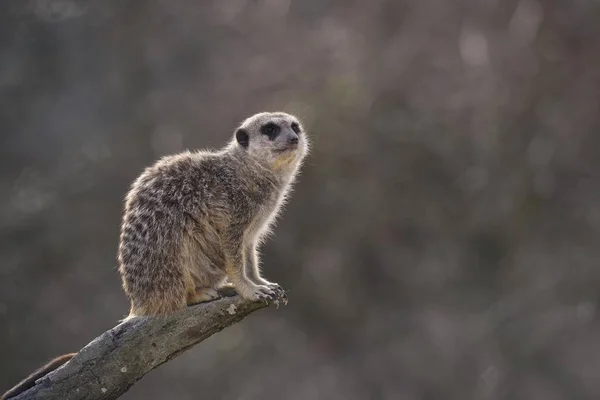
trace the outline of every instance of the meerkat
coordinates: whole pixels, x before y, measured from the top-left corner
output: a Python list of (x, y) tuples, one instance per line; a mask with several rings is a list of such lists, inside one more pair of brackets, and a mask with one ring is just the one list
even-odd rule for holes
[(131, 303), (129, 317), (166, 315), (192, 304), (218, 299), (220, 289), (234, 289), (243, 298), (249, 300), (274, 300), (283, 294), (282, 287), (261, 277), (258, 248), (271, 228), (289, 194), (303, 160), (308, 151), (308, 140), (300, 122), (295, 116), (281, 112), (262, 112), (249, 117), (239, 125), (226, 145), (218, 151), (188, 151), (164, 157), (148, 168), (134, 181), (126, 197), (118, 251), (119, 270), (123, 288)]

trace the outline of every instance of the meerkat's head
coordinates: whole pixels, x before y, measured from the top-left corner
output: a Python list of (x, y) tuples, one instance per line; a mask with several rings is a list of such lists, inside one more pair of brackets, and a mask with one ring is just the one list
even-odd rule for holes
[(277, 169), (297, 166), (307, 153), (308, 149), (307, 138), (299, 119), (292, 115), (282, 112), (262, 112), (254, 115), (244, 120), (235, 132), (234, 145), (252, 157), (269, 165), (273, 168)]

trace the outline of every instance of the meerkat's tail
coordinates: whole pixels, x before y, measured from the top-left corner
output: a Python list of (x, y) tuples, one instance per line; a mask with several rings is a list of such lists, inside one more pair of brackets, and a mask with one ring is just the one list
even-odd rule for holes
[(3, 394), (0, 400), (6, 400), (16, 396), (21, 393), (33, 387), (38, 379), (57, 369), (74, 357), (76, 353), (68, 353), (55, 358), (35, 371), (12, 388)]

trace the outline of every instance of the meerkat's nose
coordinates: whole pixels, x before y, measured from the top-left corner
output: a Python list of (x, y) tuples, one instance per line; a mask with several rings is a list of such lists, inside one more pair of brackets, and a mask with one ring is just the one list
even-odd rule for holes
[(288, 139), (288, 144), (290, 144), (294, 145), (298, 144), (299, 138), (298, 140), (298, 136), (295, 135), (289, 138)]

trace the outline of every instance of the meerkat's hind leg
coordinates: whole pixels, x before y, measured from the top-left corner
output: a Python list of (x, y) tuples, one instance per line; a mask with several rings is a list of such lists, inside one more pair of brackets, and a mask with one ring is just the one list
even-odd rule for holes
[(221, 297), (232, 297), (237, 295), (238, 294), (236, 290), (235, 291), (235, 287), (231, 282), (227, 281), (225, 281), (220, 285), (218, 286), (217, 291)]
[(204, 302), (208, 302), (217, 299), (221, 297), (217, 291), (217, 290), (210, 288), (203, 287), (205, 288), (195, 288), (195, 291), (188, 293), (187, 300), (187, 305), (191, 305), (200, 303)]

